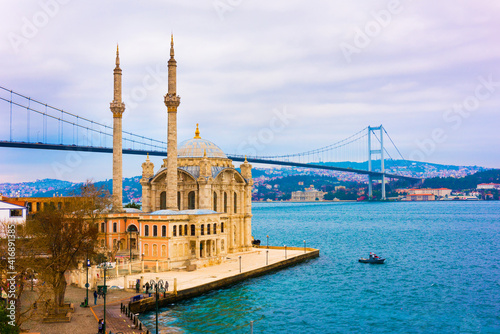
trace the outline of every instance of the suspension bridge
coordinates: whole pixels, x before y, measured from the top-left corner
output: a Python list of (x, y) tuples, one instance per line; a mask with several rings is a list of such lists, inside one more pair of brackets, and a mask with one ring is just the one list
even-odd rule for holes
[[(112, 126), (91, 120), (55, 107), (0, 86), (0, 119), (5, 120), (0, 123), (0, 147), (51, 150), (63, 150), (112, 153), (113, 131)], [(375, 178), (382, 181), (382, 198), (385, 198), (385, 184), (387, 179), (402, 179), (415, 182), (421, 180), (412, 176), (407, 169), (386, 171), (385, 164), (386, 159), (395, 161), (384, 144), (385, 137), (389, 140), (391, 147), (396, 154), (399, 162), (407, 162), (383, 126), (368, 126), (349, 137), (317, 149), (291, 154), (267, 156), (232, 154), (227, 154), (228, 158), (234, 161), (242, 162), (246, 159), (251, 163), (318, 169), (360, 174), (368, 176), (369, 195), (372, 195), (372, 182)], [(167, 157), (167, 143), (163, 141), (125, 131), (123, 131), (123, 154), (147, 155)]]

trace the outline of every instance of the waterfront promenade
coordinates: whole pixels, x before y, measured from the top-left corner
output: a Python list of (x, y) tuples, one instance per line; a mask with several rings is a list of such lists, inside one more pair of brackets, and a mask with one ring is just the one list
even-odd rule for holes
[[(224, 285), (225, 280), (247, 273), (267, 274), (266, 266), (271, 271), (277, 270), (276, 265), (290, 266), (297, 264), (304, 255), (311, 256), (318, 254), (317, 250), (309, 248), (287, 248), (285, 257), (285, 249), (281, 247), (270, 247), (268, 250), (265, 246), (261, 248), (255, 248), (249, 252), (232, 254), (227, 257), (227, 261), (221, 264), (202, 268), (190, 272), (182, 270), (156, 273), (144, 273), (127, 276), (127, 279), (137, 279), (143, 277), (143, 282), (160, 279), (169, 282), (169, 295), (173, 296), (174, 278), (177, 282), (177, 290), (179, 295), (186, 291), (211, 284), (215, 288), (219, 288)], [(85, 298), (86, 290), (80, 288), (68, 287), (66, 300), (75, 304), (76, 310), (70, 323), (60, 324), (44, 324), (33, 321), (28, 322), (24, 327), (32, 332), (43, 334), (61, 333), (76, 334), (93, 334), (97, 332), (97, 320), (103, 317), (103, 299), (98, 299), (98, 305), (93, 306), (93, 298), (89, 297), (92, 308), (83, 309), (77, 306)], [(127, 305), (131, 297), (139, 294), (120, 290), (110, 290), (107, 298), (106, 313), (107, 330), (114, 333), (119, 332), (126, 334), (137, 334), (147, 332), (135, 329), (131, 320), (120, 312), (120, 303)], [(112, 280), (106, 285), (113, 285)], [(241, 274), (240, 271), (240, 255), (241, 257)], [(146, 296), (141, 289), (141, 295)], [(89, 291), (89, 296), (92, 296), (92, 291)]]

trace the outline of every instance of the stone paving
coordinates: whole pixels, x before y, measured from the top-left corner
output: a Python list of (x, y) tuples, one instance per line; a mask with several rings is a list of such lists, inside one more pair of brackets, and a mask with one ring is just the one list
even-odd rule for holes
[[(158, 273), (144, 273), (127, 276), (127, 279), (134, 280), (143, 276), (144, 282), (159, 278), (169, 282), (169, 290), (173, 291), (174, 279), (177, 278), (177, 289), (181, 290), (197, 286), (235, 275), (240, 273), (240, 255), (241, 257), (241, 272), (249, 271), (266, 266), (266, 262), (272, 264), (285, 260), (285, 249), (267, 249), (263, 247), (249, 252), (229, 255), (226, 262), (219, 265), (201, 268), (191, 272), (183, 271), (173, 271)], [(85, 289), (68, 286), (66, 293), (66, 301), (75, 304), (75, 312), (70, 323), (52, 324), (43, 324), (36, 320), (31, 320), (24, 323), (22, 327), (30, 332), (45, 334), (92, 334), (97, 333), (99, 318), (103, 318), (103, 298), (97, 300), (97, 306), (94, 306), (93, 291), (89, 290), (90, 308), (80, 308), (80, 303), (84, 300), (86, 293)], [(138, 293), (112, 289), (108, 291), (106, 306), (106, 316), (107, 330), (113, 333), (120, 332), (124, 334), (137, 334), (145, 332), (134, 329), (130, 319), (120, 312), (120, 301), (127, 305), (130, 298)], [(286, 257), (290, 258), (304, 254), (304, 249), (297, 248), (293, 250), (287, 248)], [(107, 285), (114, 285), (111, 279)], [(25, 296), (29, 300), (29, 293)]]
[[(83, 308), (79, 306), (86, 296), (86, 289), (68, 286), (65, 297), (66, 301), (75, 305), (75, 311), (72, 317), (71, 322), (67, 323), (51, 324), (41, 323), (38, 318), (25, 322), (21, 327), (30, 333), (51, 334), (94, 334), (98, 332), (98, 320), (90, 308)], [(107, 304), (126, 298), (137, 294), (119, 290), (110, 290), (107, 299)], [(23, 297), (23, 302), (30, 301), (33, 297), (31, 292), (27, 292)], [(89, 296), (90, 306), (93, 306), (93, 290), (89, 290)], [(97, 300), (97, 305), (103, 305), (103, 298)], [(118, 302), (118, 312), (120, 304)], [(134, 333), (138, 334), (139, 330)]]
[[(121, 312), (120, 307), (120, 301), (115, 302), (110, 304), (106, 304), (106, 331), (111, 331), (112, 333), (135, 334), (145, 333), (147, 330), (139, 330), (134, 328), (133, 323), (125, 314)], [(94, 313), (97, 319), (103, 318), (104, 309), (102, 304), (91, 308)], [(127, 305), (129, 298), (122, 301)]]

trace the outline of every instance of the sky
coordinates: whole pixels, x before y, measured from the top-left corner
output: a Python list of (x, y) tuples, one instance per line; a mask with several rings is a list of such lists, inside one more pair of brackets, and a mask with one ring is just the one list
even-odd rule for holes
[[(296, 153), (317, 148), (342, 140), (368, 126), (383, 125), (406, 159), (446, 164), (500, 167), (499, 127), (500, 123), (500, 45), (498, 41), (500, 2), (483, 0), (474, 2), (461, 0), (431, 1), (392, 0), (340, 1), (256, 0), (126, 1), (27, 0), (23, 1), (3, 1), (0, 5), (0, 86), (88, 119), (112, 125), (112, 115), (108, 107), (113, 97), (113, 74), (116, 46), (119, 42), (125, 106), (123, 130), (165, 141), (167, 116), (163, 98), (167, 90), (166, 63), (169, 57), (170, 35), (174, 34), (177, 69), (177, 93), (182, 97), (178, 113), (178, 141), (192, 138), (198, 122), (203, 139), (211, 140), (228, 153), (268, 155)], [(17, 182), (53, 178), (71, 181), (111, 179), (111, 154), (0, 148), (0, 182)], [(12, 134), (10, 130), (10, 104), (0, 101), (0, 140), (26, 140), (26, 112), (14, 110)], [(124, 155), (124, 178), (140, 175), (144, 157)], [(30, 121), (31, 141), (42, 136), (43, 120), (33, 117)], [(163, 159), (154, 157), (155, 169), (160, 167)], [(49, 126), (50, 136), (59, 130)], [(4, 90), (0, 97), (8, 97)]]

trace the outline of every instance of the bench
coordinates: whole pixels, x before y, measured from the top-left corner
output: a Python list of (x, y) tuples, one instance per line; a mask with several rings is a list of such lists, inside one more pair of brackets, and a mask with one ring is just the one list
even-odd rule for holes
[(131, 297), (131, 302), (135, 302), (140, 300), (142, 297), (142, 295), (139, 295)]

